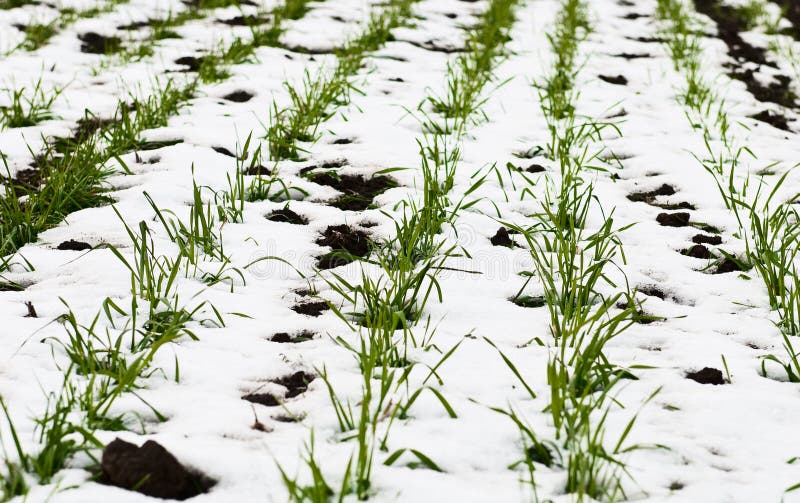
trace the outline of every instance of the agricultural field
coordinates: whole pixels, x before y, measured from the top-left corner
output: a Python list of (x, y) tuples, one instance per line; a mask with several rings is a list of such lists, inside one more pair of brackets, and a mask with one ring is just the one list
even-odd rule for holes
[(410, 502), (800, 502), (800, 171), (800, 3), (782, 0), (0, 0), (0, 455), (0, 501), (33, 502)]

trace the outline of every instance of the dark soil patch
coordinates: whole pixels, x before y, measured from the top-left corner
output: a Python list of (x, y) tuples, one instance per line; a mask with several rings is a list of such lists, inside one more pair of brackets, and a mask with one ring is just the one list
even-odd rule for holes
[(531, 164), (525, 171), (529, 173), (538, 173), (545, 172), (546, 170), (547, 169), (543, 166), (539, 164)]
[(217, 22), (229, 26), (255, 26), (263, 24), (269, 22), (269, 18), (260, 16), (246, 15), (247, 16), (240, 15), (232, 18), (226, 19), (218, 19)]
[(684, 227), (689, 225), (690, 221), (690, 214), (686, 212), (679, 212), (677, 213), (662, 213), (658, 215), (656, 220), (660, 225), (670, 227)]
[(234, 102), (239, 103), (243, 103), (248, 101), (254, 97), (254, 94), (243, 90), (238, 90), (223, 96), (223, 99)]
[(148, 20), (146, 21), (138, 21), (123, 25), (118, 25), (116, 29), (126, 31), (138, 30), (152, 25), (152, 21)]
[(621, 58), (628, 60), (647, 58), (651, 58), (653, 55), (646, 53), (627, 53), (622, 53), (614, 54), (611, 56)]
[(72, 130), (71, 136), (67, 137), (54, 137), (52, 144), (55, 151), (63, 154), (74, 150), (76, 146), (90, 139), (90, 137), (102, 129), (106, 128), (114, 123), (115, 119), (107, 119), (91, 116), (87, 116), (77, 121), (77, 127)]
[(22, 192), (31, 191), (36, 191), (41, 185), (43, 181), (42, 172), (39, 168), (32, 168), (30, 169), (26, 168), (17, 172), (14, 178), (11, 182), (16, 188), (21, 189)]
[(667, 294), (657, 287), (653, 285), (642, 285), (637, 288), (637, 291), (647, 296), (654, 297), (658, 298), (662, 300), (666, 300)]
[(298, 371), (294, 373), (271, 381), (286, 388), (285, 398), (293, 398), (307, 391), (309, 382), (310, 384), (316, 377), (316, 375), (302, 371)]
[(756, 114), (749, 116), (750, 117), (761, 122), (767, 123), (776, 128), (785, 131), (791, 131), (788, 125), (788, 119), (782, 114), (769, 110), (764, 110)]
[(34, 306), (30, 301), (27, 301), (23, 304), (25, 304), (27, 313), (26, 313), (25, 317), (28, 318), (38, 318), (38, 315)]
[(145, 495), (165, 499), (185, 500), (208, 491), (216, 482), (201, 474), (187, 470), (177, 459), (162, 446), (150, 439), (140, 447), (117, 438), (106, 446), (102, 453), (101, 469), (102, 473), (100, 482), (138, 492)]
[(717, 36), (724, 41), (728, 48), (728, 54), (735, 62), (726, 66), (730, 69), (729, 76), (743, 82), (750, 93), (759, 101), (775, 103), (793, 109), (796, 105), (796, 97), (791, 89), (791, 79), (783, 75), (774, 75), (774, 81), (764, 85), (756, 76), (757, 71), (752, 68), (743, 68), (746, 63), (777, 68), (776, 64), (768, 59), (766, 49), (749, 44), (741, 37), (740, 33), (748, 29), (748, 20), (737, 8), (723, 4), (718, 0), (694, 0), (694, 4), (697, 11), (708, 16), (717, 23)]
[(546, 305), (546, 299), (542, 296), (520, 296), (515, 298), (510, 299), (515, 305), (526, 308), (537, 308), (542, 307)]
[(778, 5), (782, 8), (783, 15), (792, 23), (793, 27), (789, 30), (791, 34), (796, 40), (800, 40), (800, 3), (795, 0), (770, 0), (774, 3)]
[(515, 243), (510, 237), (508, 230), (504, 227), (500, 227), (494, 236), (490, 238), (490, 242), (495, 246), (502, 246), (512, 248)]
[(249, 402), (258, 404), (269, 407), (273, 407), (281, 405), (283, 403), (281, 399), (270, 393), (253, 393), (242, 396), (242, 399)]
[(650, 16), (646, 14), (636, 13), (628, 13), (623, 16), (623, 19), (631, 20), (635, 20), (641, 18), (645, 18), (650, 17)]
[(137, 145), (137, 150), (142, 151), (149, 151), (167, 147), (172, 146), (183, 143), (184, 139), (173, 139), (171, 140), (164, 140), (144, 141)]
[(238, 157), (228, 149), (224, 147), (219, 146), (215, 146), (211, 149), (218, 153), (222, 155), (236, 159)]
[(292, 374), (276, 379), (269, 381), (275, 384), (282, 386), (286, 390), (281, 394), (266, 392), (251, 393), (243, 396), (241, 399), (269, 407), (279, 406), (284, 403), (285, 399), (296, 397), (308, 390), (308, 384), (314, 380), (317, 376), (303, 371), (298, 371)]
[(717, 264), (716, 269), (712, 272), (715, 274), (723, 274), (733, 272), (737, 272), (746, 270), (744, 264), (737, 260), (735, 260), (730, 257), (726, 257)]
[(343, 210), (362, 211), (369, 207), (376, 196), (397, 185), (395, 181), (388, 177), (381, 175), (366, 178), (361, 175), (341, 175), (330, 172), (322, 172), (309, 175), (309, 179), (317, 184), (329, 186), (344, 194), (328, 204)]
[(686, 378), (693, 380), (701, 384), (723, 385), (727, 383), (721, 371), (714, 368), (706, 367), (699, 371), (686, 373)]
[(323, 312), (329, 310), (330, 308), (327, 302), (323, 301), (313, 301), (315, 302), (310, 302), (298, 304), (290, 308), (297, 313), (309, 316), (316, 317), (320, 316)]
[(354, 141), (354, 139), (348, 138), (340, 138), (336, 139), (332, 142), (331, 143), (335, 145), (343, 145), (352, 144)]
[(318, 266), (321, 269), (330, 269), (353, 262), (357, 258), (361, 258), (366, 256), (372, 248), (372, 242), (369, 238), (366, 233), (360, 230), (353, 229), (346, 225), (339, 225), (335, 226), (329, 226), (323, 233), (321, 238), (316, 241), (317, 244), (332, 248), (331, 252), (324, 255), (319, 259)]
[(265, 219), (276, 222), (282, 222), (297, 225), (304, 225), (308, 223), (309, 220), (286, 207), (272, 211)]
[(683, 255), (695, 258), (702, 259), (710, 259), (714, 258), (714, 256), (707, 247), (701, 244), (696, 244), (691, 247), (687, 249), (680, 251)]
[(268, 168), (262, 165), (253, 166), (245, 170), (244, 174), (251, 176), (268, 176), (272, 175), (272, 171)]
[(406, 40), (405, 42), (428, 51), (450, 54), (465, 52), (465, 47), (457, 47), (451, 44), (442, 43), (434, 40), (429, 40), (422, 42), (410, 41)]
[(91, 245), (85, 242), (78, 241), (71, 239), (60, 243), (57, 247), (58, 250), (83, 251), (92, 249)]
[(290, 334), (286, 332), (277, 333), (272, 336), (270, 340), (271, 342), (282, 343), (297, 343), (306, 342), (314, 339), (315, 334), (313, 332), (306, 330), (293, 334)]
[(598, 75), (599, 79), (605, 82), (616, 85), (627, 85), (628, 81), (623, 75), (610, 76), (600, 74), (602, 75)]
[(175, 64), (182, 65), (187, 67), (186, 71), (193, 72), (197, 72), (200, 68), (205, 60), (205, 56), (185, 56), (179, 58), (174, 61)]
[(677, 191), (670, 185), (664, 184), (656, 189), (651, 191), (631, 193), (627, 197), (630, 201), (639, 202), (644, 202), (653, 205), (658, 196), (667, 196), (674, 195)]
[(697, 234), (692, 238), (692, 242), (699, 244), (703, 244), (718, 245), (722, 244), (722, 238), (719, 236), (712, 236), (701, 234)]
[(122, 42), (120, 38), (115, 36), (104, 36), (94, 32), (86, 32), (88, 33), (79, 34), (78, 37), (81, 42), (81, 52), (85, 53), (106, 55), (118, 52), (121, 48)]

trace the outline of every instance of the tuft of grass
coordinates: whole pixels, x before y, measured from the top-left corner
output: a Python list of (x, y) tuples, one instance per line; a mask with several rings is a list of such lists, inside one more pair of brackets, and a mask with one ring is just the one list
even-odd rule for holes
[(63, 91), (63, 88), (56, 87), (46, 91), (42, 84), (41, 76), (30, 89), (23, 87), (16, 89), (5, 89), (9, 105), (0, 107), (0, 125), (4, 128), (15, 128), (32, 126), (44, 121), (58, 118), (51, 110), (53, 104)]

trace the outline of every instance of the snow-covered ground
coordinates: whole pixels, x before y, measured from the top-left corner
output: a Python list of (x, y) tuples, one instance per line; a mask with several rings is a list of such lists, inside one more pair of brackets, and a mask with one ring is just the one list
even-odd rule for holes
[[(416, 23), (394, 30), (394, 39), (367, 58), (349, 102), (321, 125), (321, 136), (301, 161), (278, 164), (282, 180), (309, 193), (289, 207), (309, 221), (303, 226), (264, 218), (286, 202), (246, 202), (243, 222), (221, 226), (225, 251), (245, 276), (233, 287), (180, 278), (177, 292), (185, 306), (207, 303), (198, 319), (220, 312), (225, 326), (191, 322), (196, 339), (183, 338), (161, 349), (136, 395), (128, 393), (115, 403), (114, 410), (139, 414), (144, 425), (125, 432), (96, 432), (104, 444), (118, 437), (138, 444), (155, 439), (181, 461), (218, 482), (192, 502), (280, 502), (288, 500), (278, 465), (291, 474), (303, 472), (304, 449), (313, 430), (316, 458), (330, 483), (337, 487), (354, 447), (340, 440), (336, 415), (321, 377), (279, 408), (249, 403), (242, 396), (276, 388), (272, 381), (301, 370), (317, 375), (324, 367), (339, 393), (357, 404), (363, 379), (356, 360), (336, 339), (355, 341), (353, 331), (329, 309), (316, 318), (291, 310), (302, 302), (318, 257), (329, 250), (315, 242), (327, 227), (346, 223), (378, 240), (393, 236), (397, 203), (421, 191), (418, 104), (445, 92), (447, 64), (458, 54), (429, 47), (459, 47), (488, 1), (421, 0), (413, 7)], [(632, 326), (610, 342), (605, 353), (614, 364), (631, 369), (638, 379), (622, 381), (613, 391), (619, 403), (609, 413), (607, 439), (612, 446), (637, 410), (640, 415), (625, 444), (653, 446), (623, 456), (631, 477), (622, 478), (629, 499), (638, 501), (747, 502), (800, 501), (785, 489), (800, 481), (800, 469), (787, 461), (800, 454), (798, 384), (760, 376), (762, 357), (784, 351), (763, 284), (755, 274), (711, 274), (703, 269), (710, 261), (681, 255), (699, 232), (695, 227), (665, 227), (655, 220), (664, 210), (626, 197), (670, 184), (676, 194), (657, 198), (660, 204), (691, 203), (691, 220), (718, 227), (726, 252), (744, 252), (735, 217), (724, 205), (714, 181), (694, 158), (705, 154), (703, 136), (691, 124), (675, 95), (685, 83), (661, 43), (646, 40), (659, 36), (655, 0), (589, 0), (592, 33), (580, 46), (577, 113), (616, 122), (621, 134), (608, 133), (595, 147), (614, 153), (620, 161), (590, 175), (598, 200), (619, 226), (634, 224), (620, 235), (627, 262), (618, 264), (642, 300), (645, 313), (664, 319)], [(461, 344), (438, 370), (438, 389), (458, 416), (451, 419), (434, 394), (423, 393), (408, 418), (394, 423), (387, 450), (416, 449), (431, 458), (442, 472), (405, 466), (411, 457), (385, 467), (386, 452), (376, 452), (371, 501), (434, 502), (516, 502), (530, 496), (513, 464), (523, 456), (518, 427), (491, 408), (513, 405), (544, 438), (553, 437), (546, 369), (552, 339), (547, 308), (523, 308), (509, 301), (526, 281), (519, 273), (533, 269), (527, 248), (493, 246), (490, 240), (504, 221), (529, 226), (538, 200), (492, 175), (466, 198), (481, 201), (460, 212), (446, 240), (469, 251), (439, 275), (443, 301), (431, 300), (424, 313), (436, 326), (433, 343), (443, 352)], [(80, 210), (18, 251), (34, 270), (15, 265), (6, 276), (27, 288), (0, 292), (0, 391), (26, 450), (38, 450), (34, 419), (46, 410), (47, 394), (60, 390), (67, 358), (55, 341), (67, 337), (59, 317), (69, 309), (88, 326), (108, 297), (123, 307), (130, 305), (130, 273), (109, 248), (67, 252), (56, 247), (67, 240), (112, 245), (129, 254), (132, 243), (114, 208), (131, 228), (146, 220), (153, 229), (158, 253), (176, 253), (144, 194), (160, 208), (187, 216), (193, 184), (226, 190), (237, 161), (213, 147), (235, 152), (251, 132), (261, 142), (273, 107), (290, 103), (284, 81), (298, 82), (306, 70), (329, 69), (335, 56), (261, 47), (256, 62), (233, 66), (230, 78), (203, 86), (167, 127), (145, 133), (147, 140), (183, 140), (173, 146), (121, 156), (131, 173), (114, 175), (107, 181), (115, 205)], [(176, 29), (182, 38), (160, 41), (152, 58), (95, 72), (104, 56), (80, 53), (77, 35), (89, 31), (118, 35), (117, 26), (167, 10), (161, 1), (135, 0), (93, 18), (76, 20), (38, 51), (17, 51), (0, 59), (1, 84), (18, 88), (42, 78), (45, 86), (65, 86), (52, 111), (60, 117), (34, 126), (0, 131), (0, 151), (7, 156), (11, 175), (26, 167), (48, 136), (66, 136), (86, 109), (108, 118), (129, 92), (144, 93), (161, 77), (188, 78), (173, 61), (249, 31), (214, 21), (237, 15), (237, 9), (220, 9)], [(547, 39), (560, 5), (557, 0), (529, 0), (518, 5), (507, 58), (497, 66), (495, 85), (482, 109), (487, 118), (467, 131), (450, 199), (458, 200), (490, 166), (542, 164), (556, 172), (553, 162), (514, 155), (547, 143), (549, 136), (534, 83), (553, 63)], [(777, 161), (781, 173), (799, 161), (798, 135), (747, 117), (773, 106), (760, 103), (738, 82), (725, 77), (726, 46), (715, 37), (704, 37), (704, 68), (726, 100), (737, 140), (759, 156), (747, 165), (754, 172)], [(286, 22), (285, 46), (328, 51), (359, 31), (374, 4), (363, 0), (314, 2), (304, 19)], [(364, 211), (345, 211), (326, 204), (339, 193), (300, 176), (301, 169), (344, 160), (340, 173), (370, 175), (387, 169), (397, 183)], [(25, 501), (84, 502), (141, 502), (150, 497), (93, 481), (88, 458), (79, 456), (47, 486), (34, 485)], [(57, 14), (40, 4), (0, 12), (0, 41), (12, 47), (19, 37), (13, 23)], [(563, 490), (565, 469), (537, 466), (540, 500), (573, 501)], [(715, 386), (686, 379), (687, 372), (727, 366), (731, 383)], [(512, 360), (539, 398), (532, 401), (487, 338)], [(433, 367), (442, 356), (436, 350), (410, 349), (410, 359)], [(313, 332), (313, 340), (296, 343), (271, 342), (276, 333)], [(357, 282), (361, 269), (356, 261), (333, 271)], [(316, 281), (317, 295), (336, 304), (342, 300), (322, 281)], [(5, 449), (15, 459), (9, 426), (0, 420)], [(240, 104), (222, 98), (239, 89), (255, 96)], [(800, 192), (800, 178), (789, 175), (784, 193)], [(626, 84), (609, 83), (598, 76), (625, 76)], [(543, 196), (544, 181), (531, 188), (535, 197)], [(145, 401), (168, 419), (159, 423)], [(39, 317), (26, 317), (30, 301)], [(534, 278), (529, 291), (542, 294)], [(780, 109), (792, 120), (796, 110)], [(748, 37), (757, 45), (764, 35)]]

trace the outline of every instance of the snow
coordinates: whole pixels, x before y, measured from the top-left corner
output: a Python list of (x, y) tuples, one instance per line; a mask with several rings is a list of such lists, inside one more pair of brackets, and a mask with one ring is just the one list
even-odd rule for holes
[[(621, 266), (631, 285), (655, 285), (670, 295), (664, 300), (648, 296), (644, 310), (667, 320), (629, 328), (609, 344), (608, 359), (622, 367), (634, 367), (637, 379), (620, 385), (607, 423), (611, 442), (653, 393), (661, 390), (641, 411), (627, 443), (666, 447), (638, 450), (625, 457), (633, 480), (625, 481), (629, 497), (636, 501), (714, 502), (800, 501), (800, 496), (782, 492), (800, 479), (800, 471), (786, 461), (800, 454), (796, 420), (800, 413), (797, 385), (759, 376), (761, 356), (783, 352), (763, 285), (755, 275), (703, 273), (704, 262), (677, 253), (691, 244), (695, 229), (661, 227), (654, 219), (663, 210), (626, 199), (627, 194), (671, 184), (678, 192), (660, 201), (693, 203), (692, 218), (721, 228), (726, 251), (741, 252), (744, 245), (712, 179), (693, 156), (704, 156), (703, 136), (692, 128), (675, 96), (683, 84), (663, 47), (630, 39), (656, 36), (658, 26), (652, 18), (622, 19), (630, 11), (613, 0), (590, 0), (594, 30), (581, 48), (578, 113), (600, 118), (623, 108), (628, 114), (616, 120), (622, 135), (606, 134), (604, 146), (624, 158), (617, 181), (604, 172), (592, 176), (597, 197), (620, 225), (636, 224), (621, 234), (627, 262)], [(285, 181), (311, 192), (290, 208), (309, 219), (307, 227), (269, 221), (262, 217), (285, 204), (266, 201), (247, 204), (243, 224), (226, 224), (222, 230), (225, 248), (238, 268), (266, 256), (284, 257), (291, 265), (265, 260), (245, 272), (246, 285), (208, 287), (194, 280), (180, 280), (179, 297), (190, 306), (207, 301), (223, 314), (225, 327), (191, 326), (199, 340), (185, 338), (159, 352), (153, 365), (164, 370), (145, 380), (140, 395), (170, 419), (158, 424), (144, 403), (128, 395), (114, 409), (142, 414), (146, 434), (99, 432), (100, 440), (158, 441), (184, 463), (219, 481), (212, 491), (191, 500), (199, 502), (286, 501), (277, 465), (294, 474), (313, 429), (317, 457), (329, 482), (337, 487), (354, 443), (337, 441), (336, 417), (321, 378), (284, 407), (304, 420), (295, 424), (273, 419), (286, 411), (250, 404), (240, 398), (293, 371), (326, 368), (339, 393), (357, 402), (362, 378), (354, 357), (333, 339), (355, 340), (354, 334), (330, 311), (315, 319), (291, 311), (306, 283), (294, 269), (308, 275), (324, 249), (313, 242), (328, 225), (378, 223), (366, 230), (375, 237), (391, 237), (393, 206), (421, 187), (417, 141), (421, 124), (408, 113), (428, 96), (443, 92), (448, 55), (409, 44), (431, 40), (458, 46), (472, 15), (481, 12), (486, 2), (423, 0), (413, 9), (422, 17), (369, 59), (350, 103), (322, 126), (322, 139), (312, 146), (306, 162), (281, 162), (280, 172)], [(522, 501), (527, 492), (509, 465), (523, 457), (518, 430), (509, 419), (489, 409), (513, 404), (545, 439), (554, 436), (545, 371), (550, 348), (528, 343), (537, 336), (550, 343), (548, 310), (520, 308), (509, 301), (525, 281), (518, 274), (533, 267), (528, 252), (489, 244), (501, 221), (525, 224), (539, 203), (507, 185), (508, 201), (494, 176), (469, 198), (483, 201), (461, 214), (446, 240), (470, 251), (452, 265), (475, 273), (448, 271), (440, 276), (444, 301), (429, 303), (425, 313), (438, 326), (433, 341), (443, 351), (462, 343), (439, 371), (443, 383), (438, 388), (459, 415), (452, 420), (432, 394), (423, 394), (409, 419), (393, 424), (388, 449), (415, 448), (432, 458), (445, 472), (382, 465), (387, 453), (376, 452), (373, 501), (453, 502)], [(64, 300), (83, 323), (89, 323), (107, 297), (129, 306), (129, 274), (108, 249), (69, 253), (54, 248), (66, 239), (131, 247), (124, 228), (110, 206), (79, 211), (18, 252), (36, 267), (31, 273), (18, 269), (10, 277), (30, 286), (23, 292), (0, 292), (0, 389), (26, 447), (35, 448), (33, 418), (44, 410), (47, 391), (59, 390), (64, 353), (44, 340), (67, 335), (55, 319), (65, 312)], [(146, 133), (148, 139), (183, 138), (180, 144), (123, 158), (134, 173), (110, 178), (115, 206), (132, 228), (142, 219), (159, 229), (145, 192), (161, 207), (185, 215), (191, 198), (192, 179), (221, 191), (235, 168), (234, 160), (210, 149), (220, 145), (234, 152), (252, 130), (254, 139), (262, 137), (272, 101), (288, 103), (283, 80), (298, 81), (306, 68), (330, 68), (331, 55), (288, 55), (284, 49), (259, 48), (257, 62), (234, 67), (231, 79), (207, 86), (166, 127)], [(29, 128), (0, 131), (0, 146), (14, 172), (26, 166), (44, 136), (65, 134), (87, 107), (104, 118), (130, 89), (147, 89), (155, 76), (176, 68), (171, 61), (210, 46), (230, 28), (208, 19), (192, 21), (178, 30), (183, 39), (163, 41), (152, 59), (90, 76), (101, 57), (79, 53), (76, 34), (89, 30), (108, 32), (130, 19), (144, 19), (161, 2), (135, 1), (93, 19), (76, 22), (35, 53), (18, 52), (0, 61), (2, 80), (22, 85), (42, 77), (48, 86), (69, 84), (56, 104), (58, 119)], [(519, 7), (508, 58), (497, 69), (497, 82), (509, 81), (491, 94), (483, 109), (490, 121), (472, 127), (464, 141), (452, 200), (474, 184), (473, 174), (494, 165), (536, 163), (512, 155), (545, 142), (548, 134), (532, 82), (540, 78), (550, 65), (546, 36), (559, 6), (555, 0), (531, 0)], [(737, 141), (752, 146), (759, 158), (748, 162), (751, 173), (777, 160), (787, 170), (797, 161), (797, 137), (746, 117), (764, 108), (738, 83), (721, 76), (717, 82), (734, 120)], [(408, 168), (391, 174), (401, 185), (376, 198), (377, 209), (349, 213), (323, 204), (337, 193), (298, 177), (300, 168), (343, 157), (349, 163), (341, 172), (367, 175), (392, 167)], [(315, 3), (305, 20), (289, 23), (285, 43), (310, 48), (333, 48), (356, 31), (370, 6), (365, 1)], [(143, 502), (149, 497), (93, 482), (78, 459), (54, 484), (34, 488), (26, 501), (85, 502)], [(541, 467), (536, 473), (539, 495), (559, 502), (573, 500), (560, 492), (566, 471)], [(684, 378), (685, 371), (722, 366), (723, 355), (733, 383), (723, 386), (702, 385)], [(721, 75), (726, 51), (721, 41), (702, 38), (709, 76)], [(486, 337), (516, 364), (539, 397), (531, 401)], [(295, 344), (269, 342), (273, 333), (317, 332), (315, 340)], [(219, 97), (241, 88), (257, 95), (246, 103), (228, 103)], [(173, 255), (175, 247), (160, 229), (155, 232), (158, 251)], [(433, 366), (442, 355), (414, 349), (412, 359)], [(39, 6), (14, 10), (7, 18), (17, 20), (45, 9)], [(597, 75), (625, 75), (628, 85), (612, 85), (597, 79)], [(361, 269), (354, 262), (335, 271), (356, 280)], [(10, 21), (2, 19), (0, 41), (15, 38)], [(655, 12), (654, 0), (637, 1), (635, 12)], [(317, 281), (320, 297), (339, 302), (337, 294)], [(652, 58), (625, 60), (615, 53), (652, 53)], [(33, 302), (40, 318), (24, 318), (26, 301)], [(798, 192), (797, 179), (790, 177), (784, 193)], [(256, 416), (269, 432), (251, 429)], [(342, 136), (355, 141), (344, 146), (331, 143)], [(181, 381), (171, 379), (178, 361)], [(9, 449), (7, 425), (0, 428)], [(541, 196), (544, 182), (532, 189)]]

